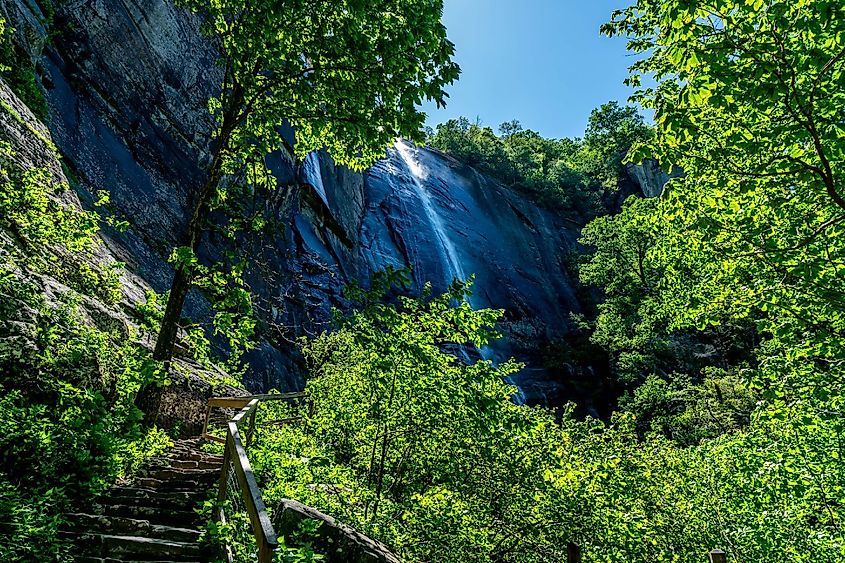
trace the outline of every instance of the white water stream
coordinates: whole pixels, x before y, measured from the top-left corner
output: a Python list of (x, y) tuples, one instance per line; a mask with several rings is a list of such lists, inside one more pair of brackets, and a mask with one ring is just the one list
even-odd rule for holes
[[(416, 156), (416, 150), (398, 139), (395, 144), (396, 149), (411, 175), (414, 193), (420, 202), (439, 244), (441, 256), (447, 278), (445, 282), (449, 284), (456, 278), (462, 280), (467, 279), (459, 258), (458, 253), (445, 228), (431, 195), (425, 189), (423, 182), (427, 177), (426, 171), (420, 164)], [(515, 386), (517, 390), (513, 398), (514, 402), (518, 404), (525, 404), (526, 400), (525, 394), (515, 383), (512, 377), (506, 377), (504, 381)], [(492, 360), (492, 350), (486, 345), (477, 350), (483, 360)], [(470, 297), (469, 302), (473, 304)]]
[(467, 277), (462, 267), (457, 251), (446, 230), (432, 198), (423, 186), (423, 182), (427, 176), (426, 172), (417, 160), (415, 150), (400, 140), (397, 140), (394, 146), (410, 173), (415, 195), (422, 205), (427, 219), (437, 240), (446, 276), (445, 282), (448, 286), (455, 278), (465, 281)]

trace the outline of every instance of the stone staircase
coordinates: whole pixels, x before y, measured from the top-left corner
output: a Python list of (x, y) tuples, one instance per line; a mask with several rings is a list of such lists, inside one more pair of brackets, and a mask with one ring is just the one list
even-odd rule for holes
[(200, 450), (200, 439), (176, 441), (168, 457), (158, 459), (128, 481), (117, 484), (94, 504), (80, 512), (66, 515), (68, 523), (64, 535), (73, 541), (77, 550), (76, 562), (85, 563), (154, 562), (207, 562), (215, 559), (199, 542), (204, 522), (194, 509), (209, 497), (220, 477), (223, 460), (221, 456), (209, 454)]

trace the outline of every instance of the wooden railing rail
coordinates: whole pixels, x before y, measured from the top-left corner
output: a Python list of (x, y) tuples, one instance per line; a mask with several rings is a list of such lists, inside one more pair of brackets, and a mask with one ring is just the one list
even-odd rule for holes
[[(213, 435), (208, 432), (211, 413), (214, 408), (233, 409), (244, 409), (252, 400), (267, 401), (289, 400), (305, 398), (305, 394), (301, 392), (296, 393), (274, 394), (264, 394), (235, 397), (211, 397), (207, 402), (204, 424), (202, 432), (202, 438), (213, 441), (225, 444), (226, 438)], [(291, 422), (298, 419), (294, 418), (292, 419), (287, 419), (283, 422)], [(254, 413), (250, 422), (254, 425)], [(283, 421), (274, 421), (274, 425)]]
[[(248, 515), (258, 550), (258, 563), (271, 563), (274, 551), (278, 548), (278, 539), (266, 509), (246, 451), (246, 444), (250, 444), (254, 433), (257, 410), (262, 401), (291, 400), (305, 398), (304, 392), (270, 395), (256, 395), (244, 397), (215, 397), (208, 400), (202, 438), (225, 444), (223, 466), (217, 494), (219, 506), (214, 515), (216, 520), (226, 524), (225, 502), (230, 493), (230, 479), (233, 474), (238, 488), (237, 492)], [(216, 436), (209, 433), (209, 422), (212, 408), (239, 409), (233, 418), (227, 422), (225, 437)], [(299, 417), (293, 417), (278, 421), (272, 424), (291, 423), (297, 421)], [(226, 545), (226, 557), (231, 562), (231, 549)], [(245, 424), (246, 441), (241, 436), (241, 430)]]

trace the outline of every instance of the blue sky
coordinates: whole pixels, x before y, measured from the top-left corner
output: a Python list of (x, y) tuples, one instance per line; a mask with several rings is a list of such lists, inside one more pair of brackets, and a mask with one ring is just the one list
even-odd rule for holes
[(474, 119), (478, 116), (484, 124), (497, 128), (500, 123), (514, 119), (548, 137), (582, 136), (590, 110), (610, 100), (626, 101), (631, 92), (622, 82), (633, 59), (625, 52), (625, 38), (608, 38), (599, 34), (600, 25), (609, 20), (612, 10), (626, 7), (632, 2), (623, 0), (445, 0), (444, 22), (456, 47), (456, 59), (463, 69), (460, 80), (449, 88), (450, 98), (446, 110), (437, 110), (433, 104), (424, 106), (431, 126), (461, 115)]

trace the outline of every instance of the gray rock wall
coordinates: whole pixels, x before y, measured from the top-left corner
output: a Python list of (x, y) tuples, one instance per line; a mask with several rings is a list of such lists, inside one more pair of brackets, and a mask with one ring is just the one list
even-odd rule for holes
[(666, 173), (661, 167), (658, 161), (651, 159), (647, 159), (641, 164), (628, 164), (627, 169), (628, 175), (639, 187), (645, 197), (650, 198), (660, 197), (666, 184), (670, 179), (681, 176), (683, 174), (680, 168), (675, 167), (670, 173)]
[[(179, 357), (176, 361), (170, 385), (162, 391), (158, 423), (165, 427), (178, 426), (185, 436), (197, 435), (202, 429), (207, 399), (216, 395), (244, 394), (242, 390), (232, 388), (223, 382), (224, 373), (203, 367), (189, 359)], [(24, 169), (35, 168), (46, 169), (57, 186), (66, 185), (68, 181), (54, 151), (51, 133), (12, 92), (4, 81), (0, 79), (0, 141), (9, 143), (16, 164)], [(79, 296), (79, 312), (84, 322), (106, 331), (116, 331), (123, 339), (139, 332), (130, 328), (133, 322), (131, 311), (149, 287), (146, 280), (127, 270), (122, 277), (124, 299), (116, 305), (108, 306), (89, 296)], [(36, 326), (41, 313), (6, 295), (0, 295), (0, 347), (8, 347), (17, 350), (17, 355), (24, 361), (28, 354), (38, 354)], [(63, 301), (61, 296), (71, 290), (60, 281), (46, 274), (14, 269), (13, 275), (24, 277), (43, 295), (47, 304), (59, 307)], [(91, 261), (93, 267), (120, 260), (121, 256), (108, 239), (103, 239)], [(13, 251), (18, 242), (0, 229), (0, 258)], [(57, 189), (62, 205), (79, 208), (83, 205), (73, 191)], [(91, 387), (100, 385), (98, 370), (92, 369)], [(63, 255), (67, 252), (56, 248), (43, 248), (45, 254)], [(136, 345), (152, 348), (149, 339), (140, 338)]]

